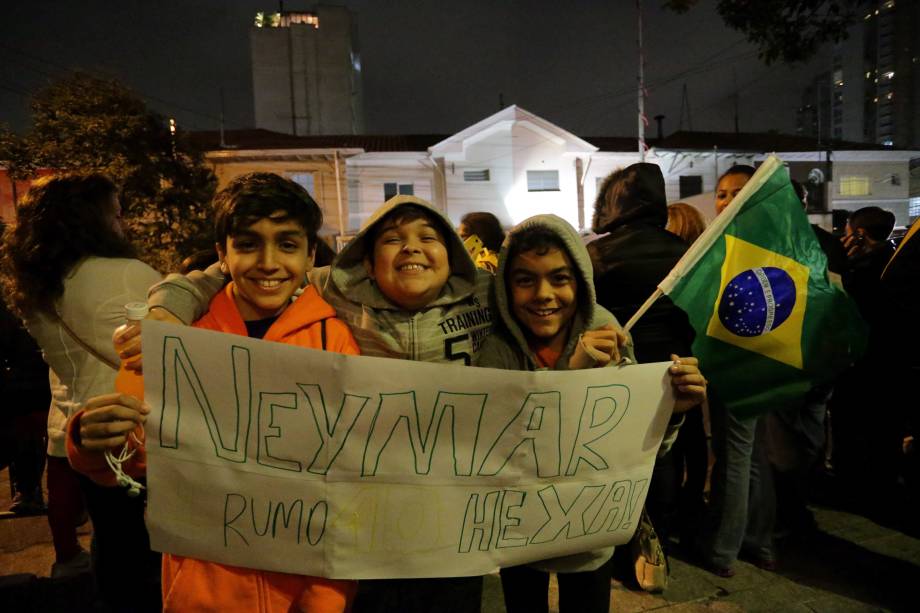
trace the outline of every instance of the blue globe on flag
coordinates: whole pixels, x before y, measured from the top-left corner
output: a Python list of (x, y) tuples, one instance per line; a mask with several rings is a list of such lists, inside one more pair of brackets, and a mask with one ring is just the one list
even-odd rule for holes
[(741, 337), (754, 337), (768, 333), (781, 325), (787, 320), (795, 305), (796, 289), (794, 281), (785, 270), (774, 267), (756, 267), (742, 272), (731, 279), (724, 289), (718, 308), (718, 315), (722, 325), (730, 332)]

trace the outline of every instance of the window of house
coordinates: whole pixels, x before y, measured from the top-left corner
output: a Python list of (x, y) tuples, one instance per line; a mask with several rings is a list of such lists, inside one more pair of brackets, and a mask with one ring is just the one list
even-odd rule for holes
[(866, 176), (842, 176), (839, 185), (839, 194), (849, 196), (865, 196), (870, 194), (870, 179)]
[(414, 184), (401, 184), (394, 182), (384, 183), (384, 199), (385, 201), (397, 195), (414, 195)]
[(911, 220), (913, 220), (920, 215), (920, 197), (914, 197), (909, 199), (908, 204), (908, 214)]
[(313, 173), (305, 172), (296, 172), (292, 173), (287, 173), (287, 178), (301, 186), (310, 194), (310, 196), (315, 198), (314, 177)]
[(558, 170), (541, 170), (537, 171), (527, 171), (527, 189), (529, 192), (552, 191), (559, 191), (559, 174)]
[(480, 170), (465, 170), (463, 173), (463, 178), (465, 182), (486, 182), (490, 181), (490, 173), (489, 169), (482, 169)]
[(688, 175), (679, 177), (679, 196), (681, 199), (700, 194), (703, 192), (702, 179), (702, 175)]

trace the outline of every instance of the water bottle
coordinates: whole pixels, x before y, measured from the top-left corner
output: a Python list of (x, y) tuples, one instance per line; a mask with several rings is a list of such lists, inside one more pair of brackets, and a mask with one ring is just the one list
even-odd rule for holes
[[(138, 361), (141, 356), (137, 356), (126, 360), (122, 360), (115, 382), (115, 390), (120, 393), (133, 396), (140, 400), (144, 399), (144, 389), (143, 376), (129, 369), (128, 366)], [(135, 327), (140, 328), (141, 322), (146, 316), (149, 310), (147, 304), (143, 302), (132, 302), (125, 305), (126, 319), (125, 328)], [(119, 354), (123, 346), (116, 342), (115, 348)]]

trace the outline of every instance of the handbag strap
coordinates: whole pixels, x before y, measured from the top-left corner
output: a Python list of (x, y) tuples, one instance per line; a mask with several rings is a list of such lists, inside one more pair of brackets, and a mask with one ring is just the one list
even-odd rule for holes
[(80, 338), (56, 312), (52, 311), (52, 315), (58, 320), (58, 322), (72, 339), (91, 355), (104, 364), (114, 370), (119, 370), (119, 364), (115, 363), (104, 356), (91, 346)]

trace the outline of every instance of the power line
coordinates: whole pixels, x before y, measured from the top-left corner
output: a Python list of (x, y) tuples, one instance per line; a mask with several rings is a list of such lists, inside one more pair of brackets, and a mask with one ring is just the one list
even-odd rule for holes
[[(140, 90), (132, 87), (139, 95), (148, 100), (161, 103), (173, 108), (179, 110), (212, 120), (219, 123), (221, 117), (198, 110), (173, 101), (156, 96), (151, 95)], [(31, 54), (25, 52), (0, 42), (0, 47), (8, 52), (24, 57), (33, 61), (51, 66), (66, 74), (74, 70), (72, 67), (65, 66), (56, 62)], [(23, 64), (24, 68), (50, 78), (57, 78), (61, 76), (60, 72), (56, 74), (48, 72), (44, 70)], [(201, 129), (201, 127), (192, 125), (197, 129)]]

